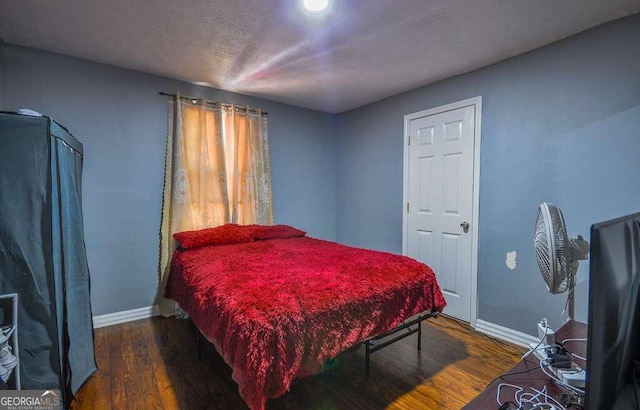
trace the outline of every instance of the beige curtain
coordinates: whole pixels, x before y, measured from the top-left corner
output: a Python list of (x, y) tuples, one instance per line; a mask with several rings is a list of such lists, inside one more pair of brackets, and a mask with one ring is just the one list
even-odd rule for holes
[(218, 226), (231, 222), (242, 224), (272, 224), (273, 220), (269, 149), (266, 118), (259, 109), (229, 105), (215, 104), (201, 100), (185, 100), (178, 95), (175, 100), (169, 102), (167, 146), (165, 161), (165, 182), (164, 186), (161, 231), (160, 280), (158, 303), (162, 314), (166, 316), (175, 314), (175, 306), (173, 302), (162, 297), (166, 283), (170, 260), (175, 247), (172, 233)]
[(226, 136), (225, 142), (227, 147), (226, 152), (230, 154), (226, 161), (227, 169), (227, 185), (229, 189), (229, 199), (231, 222), (243, 225), (252, 224), (273, 224), (271, 180), (270, 175), (270, 162), (267, 127), (267, 121), (260, 110), (247, 107), (242, 108), (230, 106), (225, 108), (224, 112)]

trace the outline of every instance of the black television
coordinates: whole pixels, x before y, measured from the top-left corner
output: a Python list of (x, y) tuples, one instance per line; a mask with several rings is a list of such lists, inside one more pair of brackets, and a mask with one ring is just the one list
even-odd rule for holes
[(640, 349), (640, 212), (592, 225), (591, 232), (589, 286), (587, 365), (585, 396), (585, 410), (633, 409), (640, 408), (640, 391), (638, 385), (640, 374), (637, 374)]

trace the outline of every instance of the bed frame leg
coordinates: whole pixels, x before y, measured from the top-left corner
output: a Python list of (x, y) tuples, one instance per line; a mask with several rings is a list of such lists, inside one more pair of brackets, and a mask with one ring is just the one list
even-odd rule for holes
[[(417, 332), (418, 334), (417, 350), (421, 352), (422, 326), (422, 322), (431, 317), (437, 317), (437, 311), (430, 311), (432, 312), (420, 314), (419, 317), (413, 319), (400, 325), (394, 329), (381, 334), (373, 338), (362, 342), (365, 346), (365, 374), (366, 380), (369, 380), (370, 372), (370, 355), (377, 351)], [(379, 342), (372, 345), (370, 340), (379, 341)], [(405, 333), (397, 334), (404, 330)], [(417, 325), (417, 329), (412, 326)], [(393, 339), (389, 337), (394, 336)]]
[(365, 378), (368, 382), (369, 379), (370, 371), (370, 343), (368, 339), (366, 342), (365, 340)]

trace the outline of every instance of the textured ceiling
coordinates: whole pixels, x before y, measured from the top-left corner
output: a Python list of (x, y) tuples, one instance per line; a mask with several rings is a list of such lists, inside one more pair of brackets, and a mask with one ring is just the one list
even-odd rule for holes
[(341, 112), (454, 75), (470, 71), (536, 48), (613, 19), (640, 12), (640, 0), (332, 0), (332, 11), (324, 18), (306, 15), (300, 8), (298, 0), (101, 0), (0, 0), (0, 36), (4, 41), (173, 78), (332, 113)]

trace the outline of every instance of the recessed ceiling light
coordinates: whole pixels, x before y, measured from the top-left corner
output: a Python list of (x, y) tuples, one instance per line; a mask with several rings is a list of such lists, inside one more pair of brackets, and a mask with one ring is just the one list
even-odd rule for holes
[(320, 13), (324, 11), (328, 8), (329, 4), (329, 0), (303, 0), (303, 5), (305, 8), (307, 10), (314, 13)]

